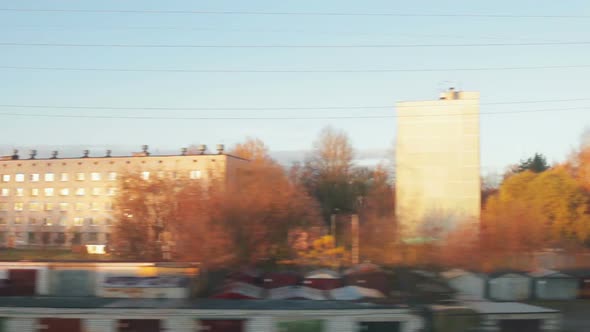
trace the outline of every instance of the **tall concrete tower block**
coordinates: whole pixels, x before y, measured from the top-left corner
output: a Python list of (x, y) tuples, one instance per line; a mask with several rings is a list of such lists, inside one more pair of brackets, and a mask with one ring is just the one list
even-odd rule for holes
[(481, 200), (480, 165), (479, 96), (479, 92), (467, 92), (450, 89), (440, 95), (440, 100), (401, 102), (397, 103), (396, 180), (396, 215), (402, 239), (417, 239), (427, 237), (431, 234), (444, 233), (453, 230), (459, 223), (466, 222), (475, 223), (479, 221)]

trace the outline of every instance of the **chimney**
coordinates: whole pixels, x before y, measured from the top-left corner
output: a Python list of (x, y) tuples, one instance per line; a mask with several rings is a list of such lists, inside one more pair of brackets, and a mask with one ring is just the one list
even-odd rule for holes
[(13, 150), (13, 155), (11, 157), (12, 160), (17, 160), (19, 159), (18, 150), (16, 149)]
[(35, 158), (37, 154), (37, 150), (31, 150), (30, 153), (30, 159), (35, 159)]
[(51, 159), (57, 159), (58, 153), (58, 151), (56, 150), (51, 152), (53, 153), (52, 154)]
[(224, 145), (222, 144), (217, 144), (216, 148), (218, 153), (219, 154), (223, 154), (224, 150)]
[(89, 156), (89, 150), (83, 150), (83, 154), (82, 158), (88, 158)]
[(207, 146), (203, 144), (202, 144), (198, 146), (198, 150), (201, 155), (205, 154), (206, 150), (207, 150)]
[(106, 158), (110, 158), (111, 156), (112, 151), (109, 149), (110, 150), (106, 150), (105, 158), (106, 156)]

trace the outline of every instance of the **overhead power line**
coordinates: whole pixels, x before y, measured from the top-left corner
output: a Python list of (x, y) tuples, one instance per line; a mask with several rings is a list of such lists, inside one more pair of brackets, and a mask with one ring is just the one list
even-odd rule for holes
[[(375, 109), (393, 109), (394, 105), (371, 105), (349, 106), (318, 106), (296, 107), (283, 107), (279, 106), (275, 107), (137, 107), (111, 106), (67, 105), (44, 105), (22, 104), (0, 104), (0, 107), (7, 108), (51, 109), (91, 110), (157, 110), (180, 111), (201, 111), (205, 110), (214, 111), (237, 111), (260, 110), (352, 110)], [(569, 102), (590, 101), (590, 98), (572, 98), (568, 99), (556, 99), (534, 100), (512, 101), (484, 102), (479, 105), (506, 105), (527, 104), (550, 103)], [(431, 105), (424, 105), (424, 107), (434, 107)]]
[(97, 44), (75, 43), (33, 43), (11, 42), (0, 42), (0, 46), (37, 47), (82, 47), (97, 48), (101, 47), (122, 48), (195, 48), (199, 49), (212, 48), (217, 48), (221, 49), (230, 48), (252, 48), (250, 49), (265, 48), (290, 49), (290, 48), (317, 49), (326, 49), (333, 48), (340, 49), (363, 48), (441, 48), (464, 47), (517, 47), (540, 46), (561, 46), (590, 45), (590, 41), (568, 41), (564, 42), (532, 42), (510, 43), (478, 43), (474, 44), (466, 43), (436, 44), (335, 44), (332, 45), (324, 44), (242, 44), (227, 45), (217, 44), (119, 44)]
[(482, 116), (506, 114), (538, 113), (541, 112), (556, 112), (578, 110), (589, 110), (590, 106), (584, 107), (556, 108), (548, 109), (526, 110), (487, 112), (482, 113), (444, 114), (414, 115), (406, 115), (402, 116), (394, 115), (353, 116), (308, 116), (303, 117), (299, 116), (295, 117), (209, 117), (205, 116), (197, 117), (191, 116), (181, 117), (159, 116), (121, 116), (99, 115), (58, 114), (29, 113), (29, 114), (6, 112), (0, 112), (0, 116), (28, 117), (45, 118), (63, 118), (86, 119), (104, 119), (127, 120), (323, 120), (368, 119), (403, 118), (445, 117), (462, 116)]
[(379, 68), (369, 69), (206, 69), (172, 68), (168, 69), (160, 68), (111, 68), (89, 67), (52, 67), (30, 66), (0, 66), (0, 69), (9, 70), (58, 71), (74, 71), (109, 72), (145, 72), (186, 73), (381, 73), (404, 72), (447, 72), (470, 71), (500, 71), (523, 70), (562, 69), (573, 69), (590, 68), (590, 64), (584, 64), (580, 65), (560, 65), (538, 66), (518, 66), (496, 67), (453, 68), (420, 68), (398, 69)]
[(362, 13), (344, 12), (281, 11), (225, 11), (203, 10), (140, 10), (110, 9), (69, 9), (65, 8), (59, 9), (10, 8), (0, 8), (0, 12), (31, 12), (68, 13), (85, 13), (108, 14), (181, 14), (204, 15), (240, 15), (263, 16), (334, 16), (353, 17), (358, 16), (381, 17), (440, 17), (457, 18), (461, 17), (484, 18), (520, 18), (543, 19), (570, 19), (575, 18), (588, 19), (590, 16), (586, 15), (565, 14), (563, 15), (546, 15), (540, 14), (536, 15), (514, 14), (491, 14), (469, 13), (457, 13), (453, 14), (443, 13), (402, 13), (392, 12), (386, 13), (366, 12)]

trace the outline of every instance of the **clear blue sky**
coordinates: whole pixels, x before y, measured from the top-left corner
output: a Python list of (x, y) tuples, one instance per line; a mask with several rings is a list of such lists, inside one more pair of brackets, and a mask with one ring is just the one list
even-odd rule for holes
[[(585, 109), (535, 113), (491, 115), (481, 117), (482, 172), (503, 167), (537, 152), (545, 153), (550, 161), (561, 161), (578, 143), (581, 132), (590, 124), (590, 67), (573, 69), (467, 72), (345, 73), (187, 73), (51, 71), (1, 69), (0, 104), (69, 105), (141, 107), (283, 107), (392, 105), (391, 109), (332, 110), (198, 111), (120, 110), (54, 110), (1, 107), (0, 112), (136, 116), (219, 116), (223, 117), (393, 115), (395, 101), (436, 98), (439, 90), (450, 85), (463, 89), (480, 91), (483, 103), (540, 100), (589, 98), (585, 101), (529, 104), (482, 105), (481, 113), (589, 106)], [(529, 18), (347, 16), (144, 14), (120, 13), (0, 12), (0, 43), (173, 44), (300, 44), (315, 45), (344, 44), (431, 44), (590, 41), (590, 18), (545, 19)], [(183, 69), (375, 69), (470, 68), (485, 67), (590, 65), (590, 45), (462, 48), (292, 49), (83, 48), (0, 46), (0, 66)], [(0, 144), (13, 146), (86, 144), (91, 145), (135, 145), (148, 144), (154, 148), (175, 149), (192, 143), (233, 144), (248, 136), (260, 137), (274, 150), (308, 150), (322, 126), (330, 125), (347, 131), (357, 149), (389, 148), (395, 137), (395, 119), (286, 120), (260, 121), (74, 119), (1, 116)], [(439, 14), (590, 15), (590, 3), (586, 0), (561, 2), (541, 0), (523, 1), (223, 1), (45, 1), (2, 2), (2, 8), (73, 9), (107, 9), (324, 12)]]

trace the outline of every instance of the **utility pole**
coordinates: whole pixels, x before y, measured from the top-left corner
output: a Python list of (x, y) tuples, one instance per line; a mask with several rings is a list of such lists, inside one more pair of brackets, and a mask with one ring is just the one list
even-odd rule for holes
[(351, 224), (352, 246), (352, 264), (358, 264), (359, 262), (359, 247), (360, 249), (359, 242), (359, 215), (354, 213), (351, 217)]

